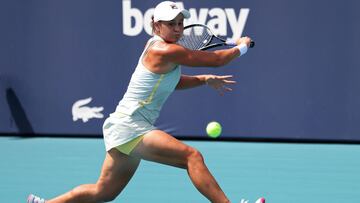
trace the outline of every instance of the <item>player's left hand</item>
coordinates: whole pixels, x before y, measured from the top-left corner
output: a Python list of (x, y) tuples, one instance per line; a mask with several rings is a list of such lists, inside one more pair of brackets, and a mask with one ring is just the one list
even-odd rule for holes
[(219, 92), (221, 94), (219, 95), (224, 95), (224, 92), (232, 91), (233, 90), (225, 85), (228, 85), (234, 84), (237, 82), (231, 79), (234, 77), (231, 75), (220, 76), (216, 75), (207, 75), (205, 80), (207, 85), (213, 88)]

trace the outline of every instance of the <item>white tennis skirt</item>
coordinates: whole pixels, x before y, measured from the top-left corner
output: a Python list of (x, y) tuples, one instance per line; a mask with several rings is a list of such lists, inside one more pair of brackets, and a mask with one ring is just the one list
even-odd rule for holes
[(115, 112), (108, 117), (105, 121), (103, 125), (103, 132), (104, 140), (106, 151), (108, 151), (113, 148), (126, 143), (134, 139), (151, 131), (157, 129), (144, 117), (140, 113), (136, 112), (131, 116)]

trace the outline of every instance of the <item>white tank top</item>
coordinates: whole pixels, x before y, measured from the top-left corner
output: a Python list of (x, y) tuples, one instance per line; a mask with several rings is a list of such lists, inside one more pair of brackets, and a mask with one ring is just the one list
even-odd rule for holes
[(142, 60), (144, 55), (149, 47), (152, 46), (155, 41), (162, 40), (159, 36), (155, 36), (149, 40), (142, 54), (139, 59), (137, 66), (132, 76), (126, 92), (122, 99), (116, 108), (116, 110), (111, 116), (115, 115), (118, 113), (129, 115), (133, 115), (137, 111), (141, 114), (150, 122), (154, 124), (160, 113), (160, 110), (170, 94), (174, 91), (180, 79), (181, 74), (181, 70), (179, 66), (177, 66), (171, 71), (167, 73), (163, 74), (157, 74), (152, 72), (143, 65)]

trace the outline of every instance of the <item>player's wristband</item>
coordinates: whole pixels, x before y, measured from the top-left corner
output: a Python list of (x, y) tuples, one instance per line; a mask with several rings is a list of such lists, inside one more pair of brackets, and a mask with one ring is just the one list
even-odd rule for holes
[(240, 56), (244, 55), (247, 51), (248, 49), (247, 45), (245, 43), (241, 43), (241, 44), (236, 46), (236, 47), (240, 52)]

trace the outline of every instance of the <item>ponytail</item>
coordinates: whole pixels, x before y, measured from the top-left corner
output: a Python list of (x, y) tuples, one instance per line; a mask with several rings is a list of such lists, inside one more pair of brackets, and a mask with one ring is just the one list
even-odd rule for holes
[(155, 24), (156, 22), (154, 20), (154, 16), (152, 16), (151, 19), (150, 25), (152, 29), (152, 34), (158, 34), (156, 30)]

